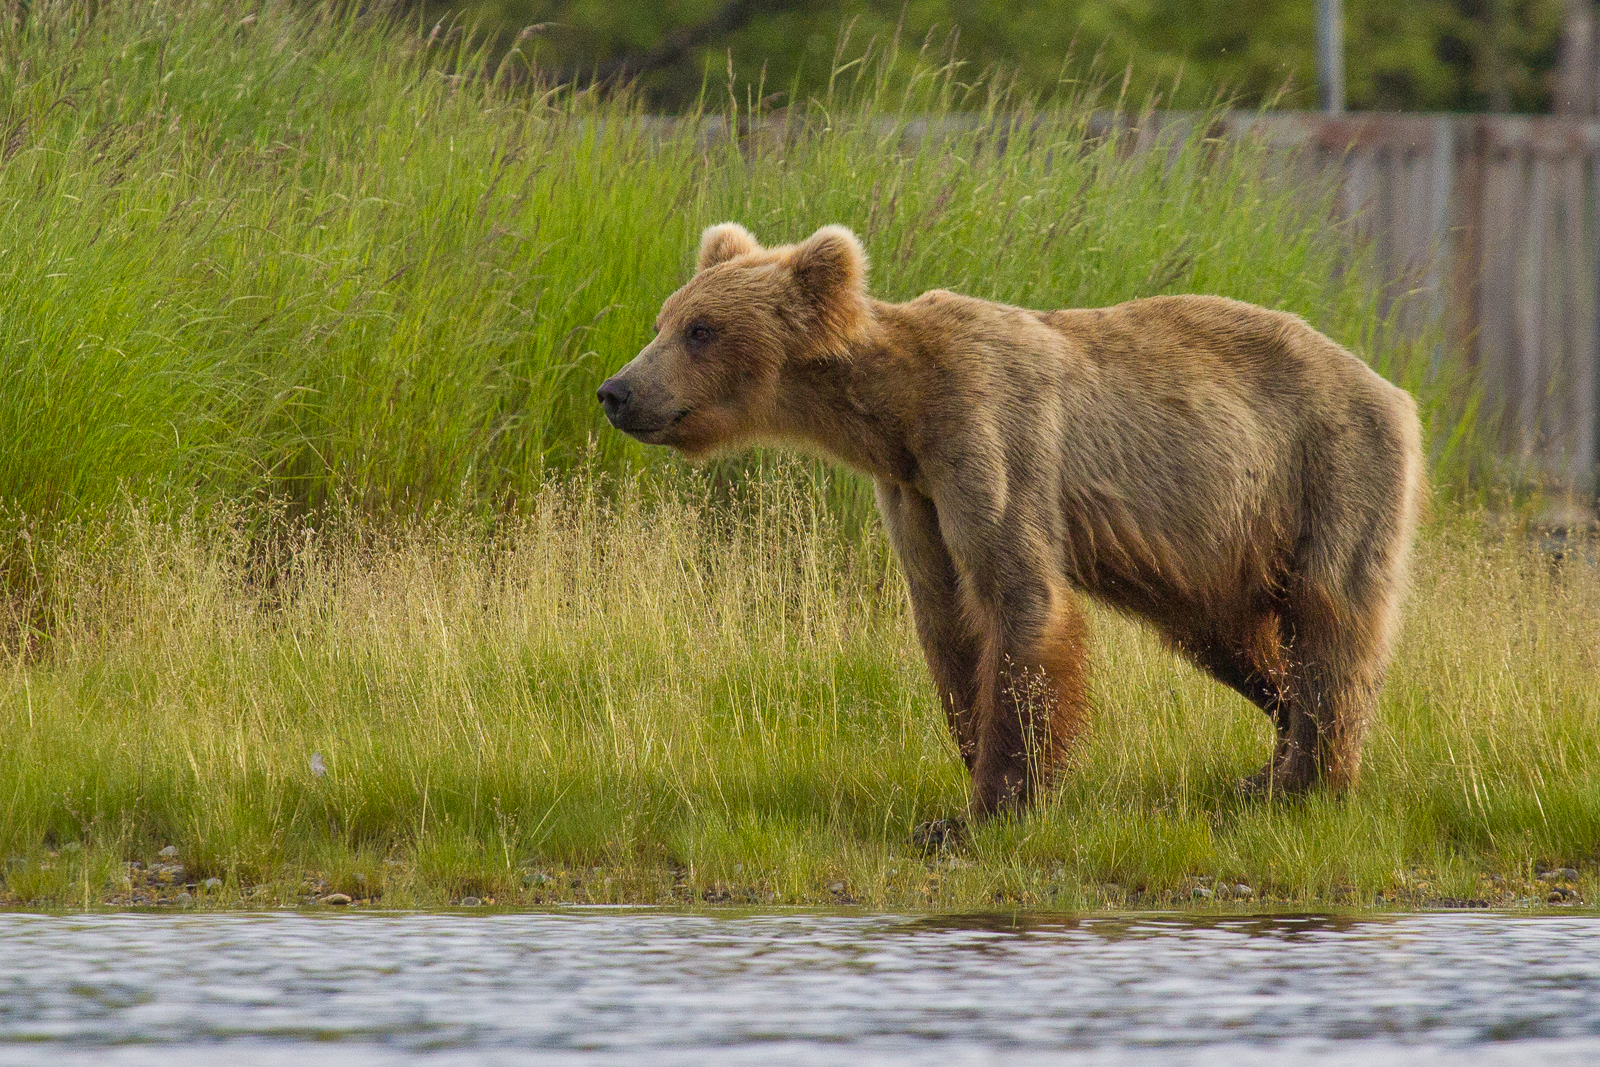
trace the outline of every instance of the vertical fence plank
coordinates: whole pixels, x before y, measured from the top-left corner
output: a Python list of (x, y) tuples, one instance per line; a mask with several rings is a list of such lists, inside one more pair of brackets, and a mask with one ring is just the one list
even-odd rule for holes
[(1537, 143), (1527, 143), (1517, 155), (1517, 184), (1521, 186), (1524, 215), (1513, 231), (1522, 243), (1515, 259), (1514, 335), (1517, 391), (1509, 406), (1516, 412), (1520, 462), (1528, 465), (1548, 447), (1549, 406), (1546, 402), (1549, 370), (1544, 311), (1550, 295), (1545, 287), (1549, 198), (1548, 164)]
[(1596, 302), (1600, 292), (1600, 258), (1595, 250), (1600, 231), (1595, 219), (1596, 189), (1589, 177), (1598, 169), (1594, 155), (1573, 151), (1566, 160), (1563, 195), (1565, 232), (1564, 281), (1566, 293), (1568, 348), (1571, 357), (1572, 449), (1568, 480), (1578, 488), (1595, 488), (1600, 446), (1600, 309)]
[(1523, 457), (1521, 428), (1516, 419), (1521, 385), (1517, 360), (1516, 309), (1517, 258), (1513, 214), (1520, 210), (1520, 163), (1505, 140), (1491, 131), (1486, 159), (1482, 215), (1483, 238), (1479, 288), (1479, 320), (1476, 345), (1479, 375), (1489, 406), (1488, 417), (1496, 421), (1501, 447), (1518, 463)]
[[(1446, 286), (1449, 276), (1446, 271), (1454, 256), (1451, 228), (1451, 202), (1455, 194), (1456, 149), (1455, 124), (1448, 116), (1436, 116), (1431, 119), (1430, 184), (1427, 266), (1423, 281), (1429, 296), (1429, 319), (1426, 326), (1433, 331), (1448, 331)], [(1441, 336), (1432, 351), (1429, 370), (1431, 379), (1437, 379), (1446, 355), (1447, 336)]]

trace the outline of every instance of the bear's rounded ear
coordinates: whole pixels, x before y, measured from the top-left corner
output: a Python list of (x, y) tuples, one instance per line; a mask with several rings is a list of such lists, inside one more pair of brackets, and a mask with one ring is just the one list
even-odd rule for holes
[(793, 249), (789, 259), (789, 266), (798, 289), (815, 314), (823, 350), (837, 354), (845, 352), (867, 327), (871, 317), (866, 292), (867, 257), (858, 238), (846, 226), (830, 225), (823, 227)]
[(761, 251), (761, 246), (743, 226), (731, 221), (709, 227), (702, 232), (697, 265), (697, 273), (741, 255)]
[(860, 241), (852, 231), (842, 225), (829, 225), (821, 228), (795, 248), (789, 265), (799, 287), (820, 304), (864, 295), (868, 261)]

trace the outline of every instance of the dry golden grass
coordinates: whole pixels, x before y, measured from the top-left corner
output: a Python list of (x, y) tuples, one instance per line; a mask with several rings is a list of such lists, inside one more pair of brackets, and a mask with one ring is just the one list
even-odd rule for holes
[[(1520, 533), (1490, 537), (1480, 522), (1454, 518), (1424, 536), (1404, 637), (1354, 795), (1274, 804), (1238, 798), (1232, 783), (1260, 762), (1269, 737), (1264, 717), (1168, 655), (1147, 632), (1117, 617), (1096, 613), (1095, 724), (1078, 769), (1035, 814), (982, 828), (962, 851), (924, 857), (909, 844), (914, 824), (962, 810), (966, 785), (911, 634), (898, 577), (878, 536), (843, 537), (812, 487), (789, 471), (755, 480), (733, 504), (712, 504), (699, 476), (602, 488), (593, 478), (546, 486), (517, 518), (492, 525), (442, 514), (396, 534), (351, 517), (314, 533), (259, 513), (158, 520), (136, 505), (63, 538), (45, 561), (55, 582), (48, 608), (13, 606), (44, 625), (29, 654), (11, 656), (0, 695), (3, 896), (29, 906), (96, 906), (172, 898), (187, 882), (197, 903), (233, 906), (304, 900), (335, 890), (387, 905), (440, 905), (469, 895), (501, 902), (622, 901), (859, 902), (879, 907), (1088, 907), (1194, 901), (1196, 888), (1249, 884), (1253, 900), (1302, 904), (1546, 899), (1545, 867), (1579, 868), (1576, 892), (1593, 901), (1600, 845), (1600, 572), (1593, 543), (1569, 545), (1562, 561)], [(166, 887), (125, 866), (171, 843), (185, 869)]]

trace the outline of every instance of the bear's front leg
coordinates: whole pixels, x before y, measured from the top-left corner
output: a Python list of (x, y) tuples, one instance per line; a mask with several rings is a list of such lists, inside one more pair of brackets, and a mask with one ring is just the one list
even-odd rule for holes
[(909, 486), (880, 479), (875, 484), (876, 500), (908, 589), (916, 632), (941, 700), (955, 744), (970, 772), (977, 756), (977, 731), (973, 718), (977, 698), (982, 651), (981, 639), (965, 619), (956, 569), (939, 531), (938, 515), (933, 502)]
[(977, 755), (973, 767), (973, 813), (980, 820), (1006, 809), (1021, 810), (1049, 783), (1085, 723), (1087, 703), (1086, 670), (1086, 624), (1076, 599), (1035, 570), (1020, 568), (1006, 572), (998, 597), (984, 606), (987, 628), (975, 718), (978, 732)]

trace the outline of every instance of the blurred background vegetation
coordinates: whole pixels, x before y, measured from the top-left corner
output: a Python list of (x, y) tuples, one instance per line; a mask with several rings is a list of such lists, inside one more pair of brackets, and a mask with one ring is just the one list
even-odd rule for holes
[[(1360, 251), (1331, 219), (1330, 190), (1275, 180), (1265, 146), (1244, 140), (1223, 151), (1200, 124), (1170, 133), (1166, 151), (1129, 154), (1088, 122), (1115, 100), (1063, 86), (1034, 100), (883, 40), (806, 106), (786, 110), (787, 135), (728, 139), (729, 120), (773, 114), (736, 108), (720, 90), (700, 114), (661, 124), (635, 92), (552, 88), (525, 49), (497, 53), (460, 27), (434, 30), (412, 10), (167, 1), (102, 7), (93, 17), (70, 5), (36, 6), (23, 32), (0, 38), (0, 432), (0, 527), (92, 515), (121, 496), (276, 500), (303, 512), (338, 503), (418, 515), (439, 504), (512, 509), (554, 472), (592, 464), (616, 476), (672, 462), (606, 427), (594, 388), (647, 342), (660, 301), (686, 279), (700, 228), (738, 218), (769, 243), (796, 239), (831, 221), (854, 227), (873, 256), (873, 293), (897, 301), (938, 286), (1025, 306), (1099, 306), (1157, 293), (1210, 292), (1297, 312), (1418, 394), (1428, 412), (1440, 472), (1470, 453), (1451, 377), (1429, 372), (1428, 340), (1392, 337)], [(872, 503), (858, 479), (829, 477), (841, 515), (867, 519)], [(951, 127), (926, 136), (906, 130), (907, 116)]]
[[(1138, 103), (1157, 93), (1163, 106), (1204, 107), (1223, 95), (1242, 105), (1314, 106), (1315, 68), (1312, 0), (644, 0), (457, 0), (424, 5), (423, 17), (458, 21), (495, 35), (505, 46), (523, 34), (536, 39), (539, 65), (577, 78), (635, 76), (652, 106), (675, 109), (691, 105), (707, 80), (722, 92), (730, 65), (780, 99), (813, 95), (828, 79), (841, 29), (848, 28), (856, 48), (899, 31), (903, 40), (949, 42), (974, 71), (997, 66), (1016, 76), (1023, 90), (1049, 94), (1064, 80), (1127, 77), (1127, 92)], [(1551, 109), (1563, 12), (1563, 0), (1345, 0), (1347, 102), (1352, 110), (1545, 112)]]

